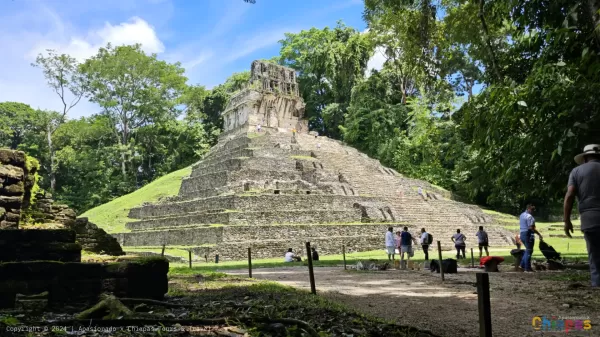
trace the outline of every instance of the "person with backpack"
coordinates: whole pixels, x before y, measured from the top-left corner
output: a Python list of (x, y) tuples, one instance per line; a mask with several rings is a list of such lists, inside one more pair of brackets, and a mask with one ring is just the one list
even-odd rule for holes
[(460, 254), (462, 250), (462, 254), (463, 258), (466, 258), (465, 249), (466, 251), (466, 244), (465, 242), (466, 238), (461, 232), (460, 234), (460, 229), (457, 229), (456, 234), (454, 234), (451, 238), (451, 239), (455, 245), (455, 247), (457, 251), (457, 260), (460, 259)]
[(479, 229), (476, 235), (478, 239), (479, 251), (479, 257), (481, 260), (482, 254), (482, 248), (484, 248), (486, 253), (486, 256), (489, 256), (488, 246), (489, 244), (488, 238), (488, 234), (483, 230), (483, 226), (479, 226)]
[(426, 232), (425, 228), (421, 228), (421, 244), (425, 257), (425, 261), (428, 261), (428, 251), (429, 247), (433, 242), (433, 238), (431, 234), (427, 232)]

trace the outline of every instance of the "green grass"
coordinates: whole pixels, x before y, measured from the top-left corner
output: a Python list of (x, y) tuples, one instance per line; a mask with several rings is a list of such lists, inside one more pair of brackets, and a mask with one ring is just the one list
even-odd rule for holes
[[(576, 259), (581, 261), (587, 258), (586, 242), (582, 239), (550, 238), (547, 233), (541, 232), (545, 237), (545, 241), (552, 246), (565, 258), (572, 260)], [(214, 264), (214, 255), (209, 263), (203, 262), (195, 262), (192, 269), (188, 269), (187, 264), (181, 264), (173, 263), (171, 264), (177, 271), (186, 270), (191, 273), (195, 273), (207, 271), (215, 271), (247, 268), (247, 260), (233, 261), (224, 261)], [(283, 262), (283, 255), (281, 258), (253, 259), (252, 263), (254, 268), (266, 268), (300, 266), (307, 266), (307, 261), (289, 263)], [(352, 265), (361, 260), (371, 259), (382, 260), (387, 260), (387, 255), (383, 250), (350, 253), (346, 254), (346, 261), (347, 265)], [(321, 254), (320, 261), (314, 261), (314, 267), (340, 266), (343, 265), (343, 258), (342, 254), (330, 255), (325, 255)], [(512, 263), (513, 259), (510, 254), (510, 250), (517, 247), (489, 247), (490, 255), (504, 257), (507, 263)], [(467, 260), (460, 260), (459, 263), (464, 264), (470, 264), (470, 249), (473, 248), (475, 263), (478, 264), (479, 251), (477, 246), (474, 246), (467, 243)], [(543, 255), (538, 248), (539, 240), (536, 240), (536, 245), (533, 256), (534, 259), (543, 260), (545, 259)], [(410, 260), (418, 262), (424, 261), (424, 255), (419, 246), (419, 250), (415, 251), (415, 256)], [(442, 258), (455, 258), (456, 250), (442, 252)], [(430, 251), (429, 255), (430, 259), (438, 259), (437, 251)], [(305, 260), (305, 253), (303, 253), (303, 260)]]
[(136, 220), (127, 218), (130, 209), (139, 206), (145, 202), (156, 202), (162, 197), (177, 195), (183, 178), (191, 173), (191, 166), (183, 169), (170, 173), (129, 194), (122, 196), (104, 204), (87, 211), (80, 217), (88, 217), (90, 221), (102, 228), (109, 233), (128, 232), (125, 226), (125, 222), (130, 222)]

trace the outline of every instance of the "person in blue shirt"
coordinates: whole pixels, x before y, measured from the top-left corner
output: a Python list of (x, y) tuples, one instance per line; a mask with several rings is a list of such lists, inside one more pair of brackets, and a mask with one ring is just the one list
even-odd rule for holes
[(413, 241), (416, 245), (416, 241), (413, 237), (408, 231), (408, 227), (404, 227), (402, 232), (400, 234), (400, 245), (401, 261), (405, 260), (404, 259), (404, 255), (406, 252), (407, 256), (408, 261), (411, 257), (410, 254), (412, 250), (412, 245)]
[(542, 235), (536, 230), (535, 224), (535, 220), (532, 214), (535, 210), (535, 206), (532, 204), (528, 204), (526, 209), (520, 216), (520, 238), (525, 246), (525, 252), (522, 258), (520, 266), (524, 271), (528, 272), (532, 272), (531, 263), (531, 259), (533, 252), (535, 241), (535, 233), (539, 236), (541, 241), (543, 239)]

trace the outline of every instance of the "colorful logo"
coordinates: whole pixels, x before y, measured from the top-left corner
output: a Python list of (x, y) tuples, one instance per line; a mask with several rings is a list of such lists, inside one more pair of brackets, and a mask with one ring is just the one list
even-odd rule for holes
[(579, 331), (588, 331), (592, 329), (591, 320), (588, 318), (556, 317), (556, 316), (549, 317), (545, 316), (534, 316), (532, 320), (532, 325), (534, 330), (538, 331), (553, 332), (563, 332), (567, 333), (572, 330)]

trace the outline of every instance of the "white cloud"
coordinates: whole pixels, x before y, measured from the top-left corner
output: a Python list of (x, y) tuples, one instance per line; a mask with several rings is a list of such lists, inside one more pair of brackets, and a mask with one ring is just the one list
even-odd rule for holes
[[(142, 18), (135, 16), (124, 22), (107, 22), (86, 30), (76, 29), (71, 22), (62, 18), (57, 12), (46, 6), (44, 2), (38, 1), (32, 3), (21, 3), (20, 10), (0, 14), (0, 45), (6, 47), (0, 55), (0, 101), (16, 101), (28, 104), (35, 108), (62, 111), (62, 104), (58, 96), (47, 85), (40, 69), (30, 67), (36, 56), (47, 49), (55, 49), (59, 52), (69, 54), (81, 61), (95, 54), (99, 48), (110, 42), (114, 45), (141, 43), (143, 50), (149, 53), (161, 53), (165, 51), (165, 46), (158, 37), (154, 27)], [(100, 108), (95, 104), (83, 100), (69, 112), (69, 118), (77, 118), (99, 112)]]
[(133, 17), (127, 22), (113, 25), (107, 21), (102, 28), (89, 31), (86, 36), (71, 36), (66, 43), (60, 41), (44, 40), (39, 42), (31, 51), (27, 56), (34, 59), (37, 54), (42, 53), (47, 49), (54, 49), (61, 53), (65, 53), (70, 55), (81, 61), (92, 56), (97, 52), (99, 48), (106, 46), (109, 42), (116, 46), (121, 45), (128, 45), (140, 43), (144, 51), (148, 53), (161, 53), (166, 49), (158, 37), (153, 27), (139, 17)]

